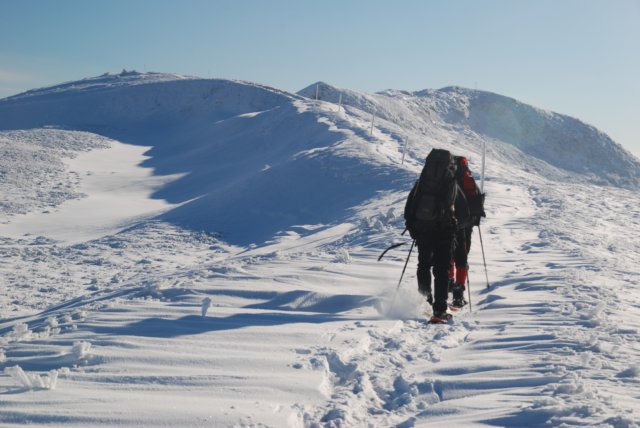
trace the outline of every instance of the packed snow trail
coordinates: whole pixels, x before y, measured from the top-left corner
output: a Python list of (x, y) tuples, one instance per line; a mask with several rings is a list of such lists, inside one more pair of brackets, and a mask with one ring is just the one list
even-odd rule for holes
[[(544, 201), (537, 192), (543, 183), (528, 187), (494, 183), (488, 188), (496, 203), (491, 203), (484, 235), (493, 290), (484, 290), (479, 249), (475, 245), (471, 258), (472, 288), (476, 311), (459, 313), (450, 326), (427, 326), (422, 315), (427, 306), (416, 306), (415, 276), (411, 274), (402, 287), (398, 306), (409, 318), (385, 320), (377, 315), (389, 299), (403, 261), (400, 253), (393, 263), (375, 263), (376, 251), (350, 244), (347, 258), (327, 246), (341, 237), (358, 239), (358, 231), (349, 227), (321, 230), (316, 237), (286, 239), (257, 254), (223, 250), (164, 277), (152, 274), (112, 291), (102, 290), (25, 319), (33, 333), (16, 328), (17, 320), (7, 324), (5, 353), (8, 360), (29, 372), (59, 371), (56, 390), (25, 392), (8, 380), (1, 421), (9, 426), (26, 422), (87, 426), (131, 424), (277, 426), (387, 426), (458, 425), (533, 426), (546, 424), (635, 426), (638, 382), (637, 316), (621, 324), (615, 313), (630, 303), (615, 296), (614, 290), (589, 282), (586, 273), (597, 272), (593, 259), (577, 256), (566, 242), (579, 242), (569, 229), (562, 241), (552, 230), (553, 225), (574, 220), (558, 214), (554, 198), (562, 199), (576, 189), (550, 186)], [(200, 317), (200, 302), (208, 295), (214, 304), (205, 318)], [(117, 411), (140, 395), (134, 416)], [(51, 400), (30, 404), (33, 394), (50, 394)], [(586, 255), (603, 255), (594, 244), (584, 246)], [(611, 230), (625, 221), (614, 217)], [(610, 199), (631, 194), (621, 190)], [(610, 280), (610, 288), (622, 286)]]

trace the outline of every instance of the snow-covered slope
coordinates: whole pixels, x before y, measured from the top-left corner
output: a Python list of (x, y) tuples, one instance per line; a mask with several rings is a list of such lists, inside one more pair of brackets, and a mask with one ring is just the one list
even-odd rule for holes
[(437, 90), (427, 90), (412, 92), (389, 90), (373, 94), (364, 94), (348, 90), (338, 89), (320, 81), (300, 91), (301, 95), (337, 103), (341, 100), (343, 104), (355, 107), (410, 129), (422, 130), (434, 127), (443, 128), (452, 128), (461, 133), (470, 133), (516, 146), (523, 152), (561, 169), (587, 176), (591, 182), (636, 187), (640, 184), (640, 162), (630, 153), (599, 130), (572, 117), (536, 108), (510, 98), (492, 93), (458, 87), (448, 87)]
[[(386, 179), (373, 182), (362, 171), (373, 168), (379, 178), (391, 175), (387, 163), (363, 153), (346, 154), (347, 147), (356, 144), (356, 138), (346, 143), (348, 131), (328, 130), (336, 124), (320, 120), (318, 108), (291, 94), (249, 83), (219, 80), (187, 79), (164, 75), (152, 78), (146, 75), (103, 77), (36, 91), (0, 102), (0, 129), (22, 129), (56, 127), (96, 133), (125, 143), (152, 147), (143, 166), (153, 168), (157, 175), (185, 174), (152, 196), (181, 206), (166, 213), (163, 218), (184, 226), (221, 232), (229, 241), (245, 244), (270, 239), (275, 233), (295, 224), (326, 223), (343, 216), (346, 210), (370, 197), (374, 191), (387, 189), (392, 185)], [(341, 193), (343, 187), (354, 188)], [(400, 176), (409, 177), (401, 169)]]
[[(188, 78), (178, 75), (125, 73), (72, 82), (0, 100), (0, 366), (0, 424), (4, 426), (324, 426), (638, 426), (640, 299), (640, 197), (632, 186), (639, 178), (638, 161), (593, 128), (561, 115), (539, 110), (497, 95), (457, 88), (412, 93), (399, 91), (365, 94), (320, 85), (318, 102), (315, 84), (295, 95), (249, 82)], [(474, 233), (470, 264), (473, 311), (459, 312), (449, 326), (429, 326), (423, 321), (428, 310), (415, 287), (415, 255), (396, 295), (396, 289), (409, 246), (399, 248), (377, 263), (378, 253), (401, 238), (403, 201), (431, 147), (443, 147), (470, 157), (472, 169), (478, 172), (482, 143), (487, 144), (487, 217), (482, 230), (491, 289), (486, 289), (478, 235)]]

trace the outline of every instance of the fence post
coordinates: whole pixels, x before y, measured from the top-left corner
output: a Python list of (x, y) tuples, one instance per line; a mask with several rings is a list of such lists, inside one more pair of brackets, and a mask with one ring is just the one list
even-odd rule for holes
[(408, 143), (408, 136), (405, 136), (405, 141), (403, 151), (401, 166), (402, 164), (403, 166), (405, 158), (406, 150)]
[(372, 112), (371, 124), (370, 131), (370, 136), (372, 136), (373, 126), (374, 126), (375, 112)]

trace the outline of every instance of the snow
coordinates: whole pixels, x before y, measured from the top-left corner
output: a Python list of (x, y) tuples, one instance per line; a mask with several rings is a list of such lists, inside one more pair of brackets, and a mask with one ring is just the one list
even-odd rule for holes
[[(320, 84), (320, 101), (314, 101), (315, 84), (295, 95), (247, 82), (186, 78), (178, 75), (129, 73), (94, 78), (41, 89), (0, 101), (0, 150), (13, 156), (0, 159), (2, 195), (0, 234), (0, 423), (4, 426), (281, 426), (300, 427), (383, 426), (639, 426), (640, 299), (640, 199), (633, 187), (640, 176), (638, 160), (597, 130), (568, 117), (530, 107), (506, 97), (460, 88), (363, 94)], [(470, 265), (472, 307), (457, 313), (450, 325), (426, 325), (427, 305), (416, 291), (415, 254), (396, 293), (409, 245), (390, 251), (380, 263), (376, 257), (391, 244), (402, 241), (404, 200), (431, 147), (443, 147), (469, 156), (472, 170), (478, 173), (482, 143), (487, 144), (487, 217), (481, 228), (491, 288), (487, 289), (478, 233), (474, 231)], [(404, 165), (401, 152), (408, 138)]]
[[(18, 238), (27, 234), (45, 236), (51, 239), (67, 243), (79, 243), (115, 233), (133, 224), (141, 217), (147, 217), (167, 211), (176, 206), (161, 200), (152, 198), (153, 193), (168, 183), (181, 177), (177, 174), (170, 176), (154, 176), (151, 170), (140, 166), (147, 157), (142, 154), (150, 148), (126, 145), (115, 141), (108, 141), (108, 148), (86, 152), (66, 161), (66, 169), (70, 175), (80, 181), (76, 190), (78, 194), (87, 196), (38, 212), (33, 212), (14, 218), (0, 227), (0, 235)], [(91, 142), (93, 138), (105, 144), (105, 138), (85, 132), (84, 137)], [(32, 134), (42, 134), (43, 130), (34, 132), (26, 131), (21, 133), (21, 139), (30, 139)], [(28, 171), (30, 161), (22, 161), (26, 166)], [(16, 171), (16, 164), (13, 163), (11, 170)], [(67, 195), (71, 200), (76, 194)]]

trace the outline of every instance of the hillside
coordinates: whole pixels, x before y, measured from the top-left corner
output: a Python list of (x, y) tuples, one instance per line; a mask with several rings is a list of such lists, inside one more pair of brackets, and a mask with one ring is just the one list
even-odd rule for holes
[[(184, 174), (152, 195), (178, 206), (161, 217), (182, 226), (224, 233), (229, 241), (245, 244), (267, 240), (277, 232), (295, 224), (326, 223), (343, 216), (346, 210), (370, 197), (374, 190), (388, 189), (391, 185), (379, 179), (394, 172), (407, 181), (408, 175), (380, 157), (376, 159), (363, 154), (349, 155), (349, 149), (358, 141), (348, 140), (345, 131), (329, 131), (332, 124), (320, 122), (317, 108), (295, 96), (249, 83), (217, 80), (188, 79), (164, 75), (152, 78), (145, 75), (110, 76), (111, 83), (104, 77), (33, 92), (28, 95), (17, 96), (0, 103), (0, 129), (25, 129), (51, 127), (99, 134), (127, 144), (141, 145), (151, 149), (145, 154), (150, 157), (143, 165), (153, 169), (155, 175)], [(362, 175), (365, 165), (377, 172), (375, 184)], [(346, 183), (355, 188), (336, 198)], [(305, 177), (293, 182), (290, 177)]]
[(415, 92), (388, 90), (373, 94), (364, 94), (353, 91), (338, 89), (320, 81), (300, 91), (300, 95), (315, 99), (317, 91), (319, 99), (354, 107), (418, 133), (423, 133), (431, 128), (442, 128), (478, 138), (502, 142), (515, 146), (522, 152), (557, 168), (582, 175), (582, 181), (586, 178), (595, 183), (636, 187), (639, 182), (640, 161), (601, 131), (572, 117), (536, 108), (510, 98), (493, 93), (457, 87), (448, 87), (437, 90), (426, 90)]
[[(240, 427), (481, 426), (638, 426), (640, 299), (640, 232), (639, 161), (597, 129), (564, 115), (543, 111), (500, 95), (454, 87), (416, 92), (390, 90), (371, 95), (315, 83), (296, 95), (250, 82), (131, 72), (66, 83), (0, 100), (0, 393), (0, 423), (4, 426), (236, 426)], [(487, 217), (481, 228), (490, 289), (486, 285), (479, 235), (475, 232), (470, 257), (471, 304), (448, 325), (426, 325), (430, 310), (416, 291), (415, 252), (402, 284), (397, 284), (410, 246), (399, 247), (377, 263), (379, 252), (402, 239), (404, 200), (430, 149), (438, 146), (469, 157), (472, 170), (479, 173), (482, 145), (487, 146)]]

